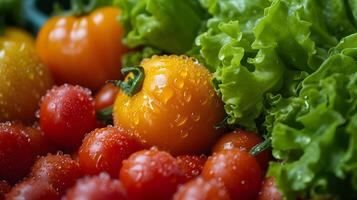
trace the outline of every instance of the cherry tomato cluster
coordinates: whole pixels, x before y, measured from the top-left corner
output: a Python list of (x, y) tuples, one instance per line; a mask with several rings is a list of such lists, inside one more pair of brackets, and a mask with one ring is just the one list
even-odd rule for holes
[[(91, 90), (83, 87), (67, 84), (55, 86), (42, 97), (38, 113), (39, 122), (31, 126), (16, 122), (0, 123), (0, 199), (52, 199), (79, 200), (116, 199), (139, 200), (143, 199), (182, 200), (186, 199), (201, 200), (219, 200), (234, 199), (251, 200), (282, 199), (274, 184), (274, 179), (270, 178), (264, 181), (265, 171), (271, 157), (268, 149), (254, 157), (249, 153), (252, 148), (262, 142), (262, 138), (255, 133), (238, 130), (220, 136), (221, 132), (211, 128), (205, 128), (203, 134), (199, 128), (210, 125), (222, 117), (207, 116), (222, 107), (210, 93), (205, 98), (199, 89), (183, 77), (183, 83), (187, 85), (185, 91), (193, 90), (190, 101), (185, 101), (178, 88), (171, 89), (176, 83), (166, 83), (161, 86), (158, 98), (167, 91), (176, 92), (177, 96), (171, 96), (171, 104), (160, 104), (162, 112), (166, 113), (165, 107), (170, 108), (181, 104), (180, 110), (173, 109), (170, 114), (174, 117), (195, 110), (202, 119), (192, 118), (180, 122), (179, 126), (167, 126), (162, 130), (145, 124), (141, 126), (130, 117), (147, 113), (150, 105), (142, 112), (126, 109), (125, 105), (145, 102), (148, 97), (156, 98), (151, 88), (158, 89), (152, 85), (163, 83), (157, 77), (167, 80), (172, 79), (172, 72), (156, 72), (166, 68), (155, 69), (156, 65), (168, 64), (167, 66), (177, 65), (189, 68), (195, 67), (202, 76), (206, 74), (187, 57), (155, 57), (145, 62), (149, 63), (150, 69), (141, 91), (134, 97), (125, 96), (122, 91), (112, 85), (105, 85), (93, 98)], [(98, 113), (110, 107), (114, 104), (114, 126), (101, 123)], [(162, 115), (150, 120), (156, 126), (168, 121)], [(203, 113), (199, 113), (194, 107), (204, 98)], [(187, 136), (180, 137), (180, 130), (186, 127), (193, 129), (187, 129)], [(170, 100), (164, 99), (155, 100), (157, 104)], [(117, 113), (128, 113), (126, 117)], [(204, 145), (192, 146), (196, 142)], [(181, 96), (185, 102), (180, 104)], [(176, 136), (171, 139), (165, 135)], [(165, 70), (171, 70), (169, 66)], [(145, 131), (151, 131), (151, 135)]]

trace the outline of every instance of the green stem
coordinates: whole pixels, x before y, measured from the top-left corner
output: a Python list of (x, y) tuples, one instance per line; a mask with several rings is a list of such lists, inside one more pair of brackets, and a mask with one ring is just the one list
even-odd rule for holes
[(71, 0), (71, 7), (72, 11), (75, 16), (80, 16), (85, 14), (84, 5), (83, 0)]
[(134, 74), (133, 75), (133, 77), (129, 77), (127, 81), (114, 80), (106, 81), (110, 83), (111, 83), (120, 88), (124, 93), (130, 97), (134, 96), (137, 92), (139, 92), (143, 83), (145, 76), (144, 70), (143, 67), (139, 66), (134, 66), (136, 67), (126, 67), (122, 68), (121, 72), (123, 75), (127, 75), (130, 73)]
[(109, 107), (102, 109), (96, 112), (96, 118), (100, 121), (107, 125), (111, 124), (113, 123), (113, 119), (112, 115), (113, 111), (113, 107), (111, 106), (110, 106)]
[(0, 36), (4, 35), (5, 33), (5, 21), (4, 16), (0, 16)]
[(257, 155), (270, 147), (271, 147), (272, 142), (270, 138), (268, 139), (267, 139), (259, 144), (258, 144), (251, 149), (249, 153), (254, 156), (258, 156)]
[(85, 6), (84, 0), (71, 0), (71, 14), (75, 15), (76, 16), (82, 16), (87, 14), (93, 11), (97, 6), (97, 0), (90, 0), (88, 4), (86, 5)]

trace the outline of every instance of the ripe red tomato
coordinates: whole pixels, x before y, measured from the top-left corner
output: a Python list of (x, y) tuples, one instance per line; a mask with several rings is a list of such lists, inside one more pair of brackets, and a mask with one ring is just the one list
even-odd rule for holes
[[(255, 133), (245, 131), (238, 129), (234, 131), (221, 137), (214, 147), (212, 152), (219, 152), (223, 150), (230, 150), (234, 148), (236, 148), (240, 150), (245, 152), (249, 152), (254, 146), (262, 142), (263, 141), (261, 137)], [(257, 155), (256, 158), (258, 162), (263, 170), (267, 169), (269, 162), (271, 159), (271, 154), (270, 150), (265, 150)]]
[(115, 101), (118, 91), (119, 93), (119, 88), (115, 86), (112, 84), (105, 84), (95, 96), (95, 108), (96, 110), (100, 110), (108, 107), (113, 105)]
[(89, 200), (126, 200), (127, 198), (125, 190), (123, 186), (120, 181), (112, 179), (106, 174), (102, 174), (94, 177), (87, 177), (83, 179), (78, 180), (75, 186), (74, 186), (69, 190), (63, 200), (78, 200), (82, 199)]
[(179, 165), (185, 174), (187, 180), (191, 180), (191, 179), (196, 177), (200, 175), (202, 171), (204, 165), (207, 159), (208, 158), (204, 155), (199, 156), (195, 155), (180, 155), (182, 156), (178, 156), (177, 158)]
[(37, 179), (28, 179), (18, 184), (12, 188), (10, 192), (6, 195), (6, 199), (9, 200), (18, 200), (22, 199), (27, 200), (60, 200), (60, 197), (56, 190), (50, 185), (48, 184), (44, 181)]
[(13, 123), (7, 122), (5, 123), (0, 123), (0, 180), (5, 180), (12, 184), (15, 183), (26, 175), (34, 161), (34, 157), (29, 140), (24, 131), (17, 125)]
[(124, 186), (127, 190), (129, 199), (163, 199), (161, 200), (171, 199), (179, 184), (184, 182), (185, 178), (183, 171), (180, 168), (176, 159), (166, 152), (153, 149), (149, 150), (145, 150), (137, 152), (132, 155), (126, 160), (123, 162), (123, 166), (120, 171), (120, 180), (123, 182)]
[(207, 181), (199, 177), (183, 185), (179, 190), (174, 196), (173, 200), (230, 200), (230, 198), (228, 194), (222, 185), (217, 181), (212, 179)]
[(44, 96), (40, 106), (40, 124), (45, 136), (60, 147), (64, 148), (67, 150), (75, 150), (80, 144), (85, 134), (96, 128), (98, 124), (96, 120), (94, 105), (94, 101), (89, 90), (79, 86), (74, 86), (65, 84), (59, 87), (55, 87)]
[(282, 195), (275, 185), (275, 181), (274, 177), (267, 177), (263, 182), (263, 184), (258, 196), (257, 200), (282, 200)]
[(31, 172), (30, 177), (41, 180), (41, 181), (45, 182), (50, 185), (57, 190), (61, 196), (68, 188), (74, 185), (77, 179), (81, 177), (81, 173), (79, 165), (76, 161), (72, 160), (69, 155), (47, 155), (47, 156), (39, 158), (34, 165)]
[(55, 145), (48, 140), (44, 135), (38, 124), (36, 123), (32, 126), (26, 126), (19, 122), (13, 122), (14, 126), (16, 126), (20, 129), (24, 131), (25, 135), (29, 138), (29, 141), (30, 145), (35, 157), (39, 155), (45, 155), (48, 153), (53, 153), (57, 151), (57, 149)]
[(207, 180), (215, 179), (222, 182), (222, 183), (226, 188), (230, 195), (231, 199), (250, 200), (254, 200), (257, 196), (260, 189), (261, 183), (261, 169), (256, 159), (249, 154), (245, 152), (238, 149), (233, 149), (231, 150), (227, 150), (216, 153), (209, 157), (203, 169), (202, 176)]
[(5, 200), (5, 194), (7, 194), (11, 189), (11, 187), (6, 181), (0, 180), (0, 200)]
[(86, 136), (81, 147), (80, 148), (78, 156), (81, 169), (86, 174), (98, 174), (102, 172), (106, 172), (110, 174), (113, 178), (118, 176), (118, 173), (122, 166), (122, 161), (126, 159), (133, 153), (142, 149), (143, 149), (142, 145), (137, 139), (130, 135), (128, 131), (121, 128), (108, 126), (108, 127), (100, 129), (96, 129)]

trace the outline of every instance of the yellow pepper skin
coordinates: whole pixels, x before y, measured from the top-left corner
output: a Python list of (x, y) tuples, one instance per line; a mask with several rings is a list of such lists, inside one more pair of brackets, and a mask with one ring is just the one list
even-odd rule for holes
[(40, 99), (51, 86), (53, 82), (48, 70), (45, 67), (40, 61), (35, 52), (35, 41), (30, 35), (21, 29), (13, 28), (6, 28), (3, 36), (2, 34), (0, 37), (0, 114), (0, 122), (12, 120), (20, 120), (24, 122), (31, 122), (35, 120), (35, 115)]

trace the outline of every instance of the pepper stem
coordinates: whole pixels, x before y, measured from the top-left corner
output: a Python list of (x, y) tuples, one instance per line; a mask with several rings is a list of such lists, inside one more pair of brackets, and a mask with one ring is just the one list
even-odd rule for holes
[(131, 97), (133, 96), (140, 91), (142, 85), (145, 77), (145, 75), (143, 67), (139, 66), (135, 66), (133, 67), (125, 67), (121, 69), (121, 73), (124, 75), (129, 75), (127, 74), (132, 73), (134, 77), (130, 77), (125, 81), (116, 80), (112, 80), (106, 81), (113, 84), (121, 89), (127, 96)]

